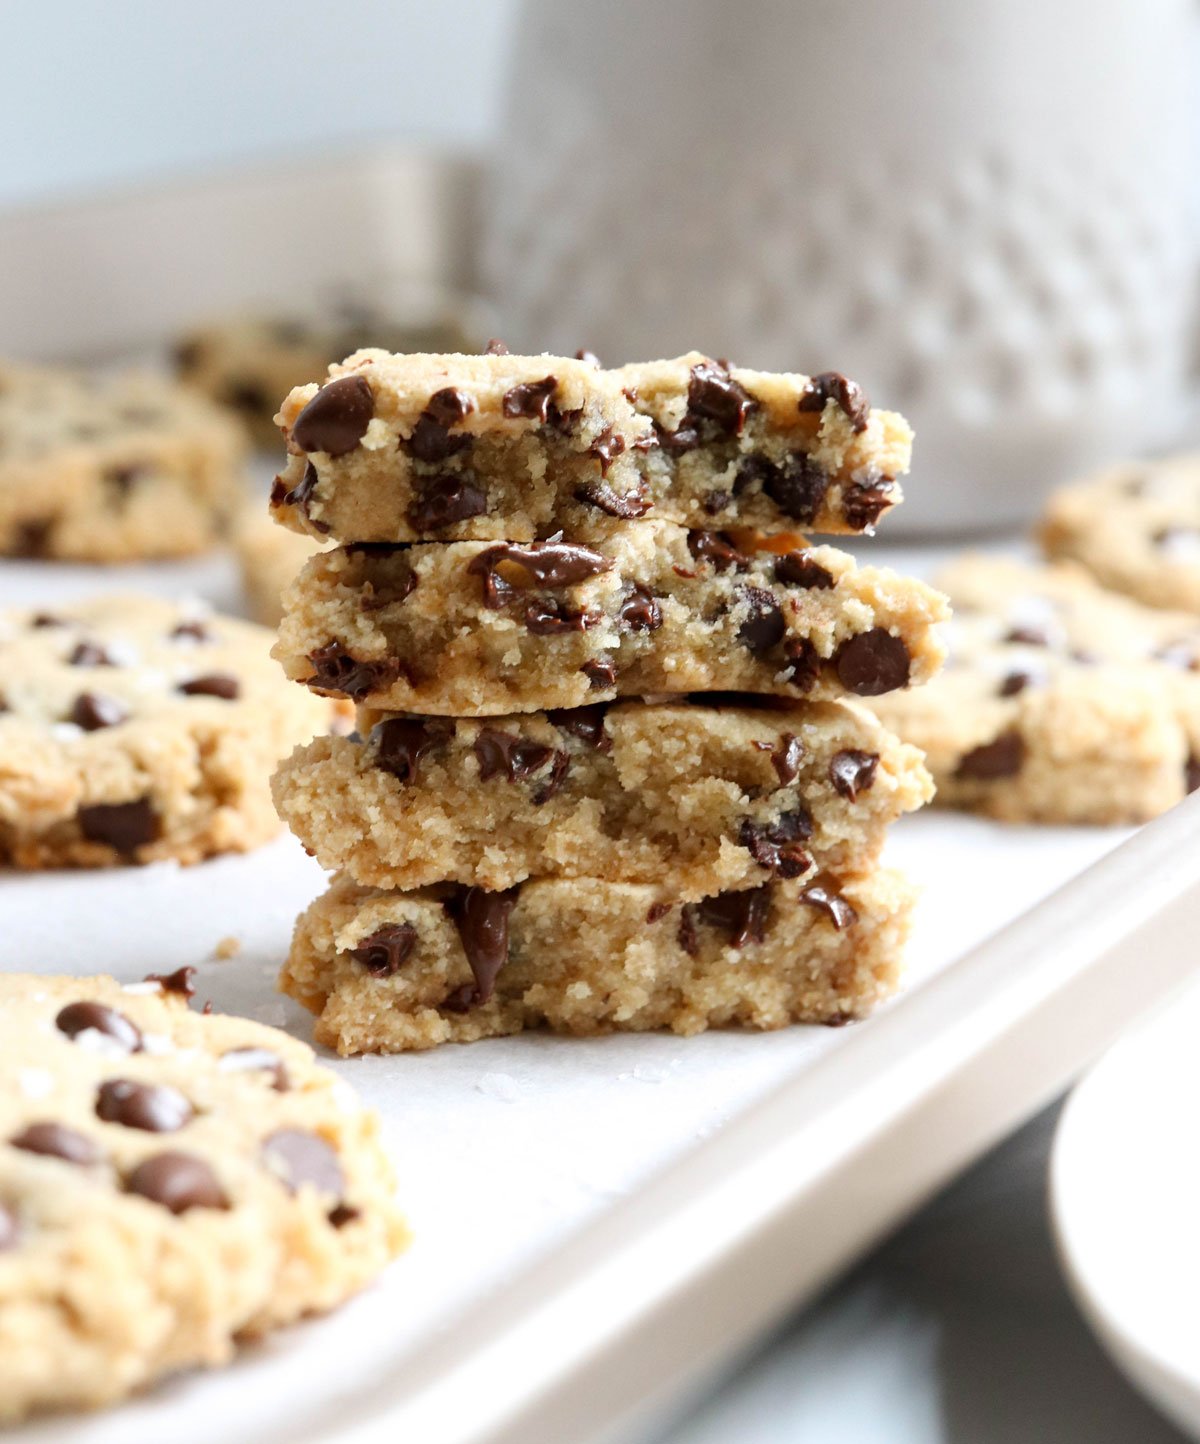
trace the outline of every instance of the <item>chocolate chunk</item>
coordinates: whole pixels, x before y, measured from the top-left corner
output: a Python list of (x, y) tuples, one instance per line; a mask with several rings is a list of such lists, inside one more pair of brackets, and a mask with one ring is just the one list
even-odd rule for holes
[(828, 401), (833, 400), (851, 423), (855, 432), (860, 433), (866, 428), (870, 405), (868, 398), (860, 386), (840, 373), (831, 371), (817, 374), (810, 379), (798, 402), (798, 411), (803, 412), (822, 411)]
[(575, 608), (558, 598), (537, 598), (527, 603), (524, 614), (524, 622), (527, 629), (535, 635), (558, 635), (573, 631), (583, 631), (602, 620), (602, 613), (595, 609), (587, 608)]
[(279, 1092), (290, 1091), (290, 1079), (284, 1062), (277, 1054), (268, 1049), (255, 1046), (246, 1046), (228, 1050), (221, 1055), (218, 1067), (223, 1071), (262, 1071), (273, 1075), (273, 1088)]
[(837, 752), (830, 761), (829, 770), (830, 781), (836, 792), (853, 803), (857, 801), (859, 793), (870, 789), (874, 782), (879, 760), (879, 755), (858, 750), (848, 749)]
[[(778, 744), (772, 751), (771, 759), (781, 786), (788, 786), (795, 782), (799, 774), (800, 763), (804, 755), (804, 747), (797, 737), (789, 732), (780, 736)], [(759, 743), (755, 746), (768, 748), (771, 744)]]
[(14, 1211), (6, 1204), (0, 1203), (0, 1253), (4, 1252), (15, 1247), (19, 1239), (19, 1224)]
[(196, 990), (193, 981), (197, 971), (196, 967), (184, 965), (168, 974), (148, 974), (144, 981), (158, 983), (164, 992), (178, 994), (189, 1000), (195, 996)]
[(207, 1162), (192, 1154), (184, 1152), (163, 1152), (142, 1161), (128, 1176), (125, 1186), (127, 1192), (138, 1195), (162, 1206), (177, 1215), (197, 1207), (225, 1210), (230, 1206), (215, 1174)]
[(670, 912), (672, 904), (660, 901), (651, 905), (647, 912), (645, 920), (647, 924), (652, 924), (658, 922)]
[(508, 418), (531, 419), (543, 424), (548, 420), (550, 404), (559, 384), (553, 375), (548, 375), (539, 381), (517, 384), (504, 394), (502, 404), (503, 415)]
[(81, 832), (87, 840), (107, 845), (123, 855), (131, 855), (140, 847), (157, 840), (161, 834), (161, 821), (149, 798), (142, 798), (131, 802), (116, 804), (92, 804), (79, 807), (77, 816)]
[(1200, 758), (1190, 754), (1185, 765), (1185, 775), (1184, 779), (1186, 792), (1190, 794), (1200, 788)]
[(71, 1040), (83, 1032), (93, 1030), (111, 1039), (130, 1054), (142, 1049), (142, 1034), (134, 1023), (123, 1014), (113, 1008), (91, 1001), (80, 1001), (64, 1006), (56, 1016), (55, 1023), (56, 1028)]
[(689, 552), (695, 559), (709, 561), (717, 572), (723, 572), (731, 568), (741, 570), (749, 566), (751, 560), (737, 548), (727, 534), (713, 530), (693, 529), (688, 532), (687, 543)]
[(168, 1086), (147, 1084), (132, 1080), (118, 1078), (103, 1082), (97, 1092), (96, 1114), (103, 1121), (151, 1132), (173, 1132), (185, 1126), (194, 1116), (194, 1110), (183, 1094)]
[(208, 643), (214, 640), (212, 634), (204, 622), (197, 620), (189, 620), (177, 624), (170, 633), (170, 638), (174, 640), (187, 638), (198, 643)]
[(505, 343), (498, 338), (490, 338), (486, 344), (485, 350), (483, 354), (494, 356), (509, 355), (509, 349)]
[(787, 662), (784, 672), (785, 679), (799, 691), (806, 693), (812, 689), (818, 679), (822, 660), (814, 644), (808, 638), (793, 638), (787, 640), (784, 647), (784, 652)]
[(74, 702), (69, 720), (84, 730), (90, 732), (117, 725), (126, 721), (130, 714), (122, 702), (103, 693), (81, 693)]
[(881, 627), (876, 627), (845, 640), (837, 650), (834, 660), (839, 680), (848, 691), (861, 696), (879, 695), (906, 686), (910, 673), (910, 655), (905, 641)]
[(614, 688), (617, 678), (617, 671), (614, 663), (611, 659), (603, 658), (598, 658), (584, 664), (580, 669), (583, 674), (587, 676), (592, 690), (604, 690)]
[(546, 712), (547, 719), (556, 727), (602, 752), (611, 751), (612, 742), (604, 726), (607, 707), (603, 704), (592, 704), (572, 709), (553, 709)]
[(729, 945), (739, 950), (748, 943), (760, 944), (764, 939), (770, 908), (770, 889), (768, 884), (752, 889), (722, 893), (693, 905), (700, 920), (725, 929), (729, 934)]
[(590, 482), (578, 488), (575, 494), (577, 500), (594, 506), (608, 515), (623, 519), (631, 519), (640, 517), (650, 510), (652, 504), (645, 496), (645, 482), (640, 480), (637, 487), (630, 492), (618, 494), (605, 482)]
[(857, 922), (858, 914), (852, 905), (843, 896), (821, 885), (814, 885), (800, 891), (798, 896), (800, 902), (825, 913), (837, 931), (841, 931)]
[(997, 689), (997, 694), (1001, 697), (1011, 697), (1019, 694), (1029, 686), (1034, 679), (1029, 673), (1021, 671), (1013, 671), (1006, 675)]
[(639, 583), (635, 583), (619, 607), (619, 617), (622, 624), (631, 630), (651, 632), (662, 626), (662, 616), (661, 607), (648, 588)]
[(236, 700), (240, 695), (241, 688), (239, 679), (229, 674), (207, 674), (179, 684), (176, 690), (183, 694), (191, 696), (208, 696), (225, 700)]
[(364, 939), (356, 946), (348, 951), (348, 955), (363, 966), (373, 977), (382, 978), (391, 976), (399, 970), (412, 953), (418, 933), (412, 923), (405, 923), (385, 925)]
[(458, 890), (446, 906), (457, 927), (461, 942), (475, 981), (455, 989), (441, 1005), (449, 1011), (463, 1012), (493, 997), (496, 977), (508, 959), (510, 914), (517, 901), (519, 888), (512, 888), (502, 892), (488, 892), (476, 886)]
[(115, 665), (111, 657), (101, 645), (88, 641), (81, 641), (74, 648), (68, 659), (69, 665), (76, 666), (92, 667), (101, 666), (110, 667)]
[(748, 850), (757, 864), (776, 873), (780, 878), (789, 879), (801, 876), (812, 868), (812, 858), (801, 845), (811, 837), (813, 829), (812, 816), (804, 807), (794, 811), (783, 814), (771, 825), (748, 818), (743, 820), (738, 833), (738, 843)]
[(479, 730), (473, 746), (478, 763), (480, 779), (485, 782), (502, 773), (510, 784), (523, 781), (549, 763), (554, 753), (554, 749), (490, 727)]
[[(493, 545), (478, 553), (467, 566), (468, 573), (482, 576), (484, 604), (493, 609), (502, 606), (515, 588), (524, 589), (532, 585), (557, 588), (573, 585), (611, 569), (613, 562), (598, 552), (582, 546), (562, 542), (551, 541), (524, 545), (508, 542)], [(496, 569), (503, 563), (511, 563), (531, 580), (513, 580), (510, 575), (501, 575)]]
[(774, 570), (774, 578), (784, 585), (795, 586), (807, 589), (832, 589), (836, 584), (832, 574), (813, 559), (809, 551), (797, 550), (785, 554), (777, 560)]
[(314, 670), (308, 685), (317, 689), (361, 701), (375, 691), (385, 691), (401, 676), (403, 669), (399, 659), (387, 658), (371, 661), (355, 658), (336, 642), (331, 642), (307, 655)]
[[(606, 476), (612, 461), (626, 450), (626, 443), (622, 436), (615, 433), (611, 424), (589, 444), (588, 452), (599, 460), (602, 477)], [(641, 510), (628, 513), (630, 515), (639, 515), (648, 508), (649, 503), (641, 503)], [(624, 514), (617, 511), (616, 515)]]
[(474, 477), (468, 473), (459, 474), (446, 473), (419, 480), (417, 493), (407, 509), (407, 518), (416, 531), (435, 531), (475, 516), (485, 514), (488, 508), (486, 492), (474, 483)]
[(1002, 639), (1006, 643), (1020, 644), (1044, 648), (1050, 646), (1050, 639), (1044, 630), (1030, 626), (1016, 626), (1009, 630)]
[(688, 392), (688, 416), (710, 420), (724, 433), (741, 436), (747, 417), (757, 404), (747, 391), (730, 375), (728, 365), (721, 361), (704, 361), (691, 368)]
[(954, 776), (966, 780), (991, 781), (1013, 776), (1020, 772), (1026, 753), (1026, 744), (1017, 731), (1007, 731), (988, 743), (981, 744), (964, 755), (958, 765)]
[(892, 506), (895, 487), (893, 479), (880, 476), (873, 480), (852, 483), (844, 488), (842, 498), (842, 512), (848, 524), (857, 531), (872, 531), (882, 514)]
[(56, 1158), (81, 1166), (89, 1165), (99, 1160), (101, 1151), (92, 1139), (74, 1129), (56, 1122), (36, 1122), (29, 1125), (9, 1140), (11, 1146), (23, 1151)]
[(739, 598), (748, 604), (748, 614), (738, 628), (738, 641), (756, 657), (762, 657), (782, 641), (786, 633), (786, 624), (777, 599), (770, 591), (753, 586), (739, 588)]
[(421, 759), (446, 741), (453, 731), (452, 724), (438, 719), (397, 717), (384, 720), (372, 729), (370, 741), (374, 766), (393, 774), (401, 783), (408, 784), (415, 780)]
[(329, 382), (318, 391), (298, 415), (291, 429), (291, 441), (304, 452), (324, 452), (333, 457), (343, 456), (357, 447), (374, 415), (374, 399), (368, 382), (360, 375), (348, 375)]
[(321, 1193), (340, 1198), (346, 1184), (337, 1151), (323, 1138), (307, 1129), (283, 1128), (273, 1132), (262, 1141), (262, 1154), (271, 1171), (278, 1176), (290, 1192), (294, 1193), (307, 1185)]

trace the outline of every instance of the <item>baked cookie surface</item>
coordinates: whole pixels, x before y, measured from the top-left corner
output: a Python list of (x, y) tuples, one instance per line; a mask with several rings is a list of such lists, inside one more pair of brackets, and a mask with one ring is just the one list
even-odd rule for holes
[(274, 1029), (240, 1018), (190, 1012), (183, 996), (158, 983), (122, 987), (111, 979), (4, 975), (0, 981), (0, 1420), (10, 1422), (42, 1409), (109, 1405), (174, 1370), (229, 1361), (237, 1341), (339, 1303), (374, 1277), (406, 1241), (374, 1115), (360, 1107), (348, 1087), (315, 1063), (311, 1049)]

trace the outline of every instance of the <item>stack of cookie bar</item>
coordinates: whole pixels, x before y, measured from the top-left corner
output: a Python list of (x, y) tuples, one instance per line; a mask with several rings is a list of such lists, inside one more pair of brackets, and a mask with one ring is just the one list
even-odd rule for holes
[(337, 877), (299, 923), (281, 985), (318, 1014), (317, 1039), (344, 1052), (417, 1048), (545, 1025), (572, 1032), (847, 1021), (894, 987), (912, 899), (905, 881), (878, 864), (887, 824), (931, 795), (922, 759), (854, 701), (925, 682), (939, 669), (944, 599), (926, 586), (809, 542), (798, 532), (866, 533), (898, 499), (912, 439), (903, 417), (875, 410), (845, 377), (756, 374), (696, 355), (608, 371), (592, 358), (517, 357), (493, 347), (483, 356), (358, 353), (286, 399), (279, 418), (290, 456), (271, 497), (275, 520), (335, 545), (313, 557), (287, 592), (276, 654), (292, 679), (358, 705), (358, 733), (302, 747), (276, 776), (276, 805), (301, 840)]

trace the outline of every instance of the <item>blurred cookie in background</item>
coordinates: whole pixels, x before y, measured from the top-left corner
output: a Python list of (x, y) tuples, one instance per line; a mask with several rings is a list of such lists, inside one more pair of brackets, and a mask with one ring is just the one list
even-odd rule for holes
[(263, 505), (247, 506), (239, 515), (232, 531), (231, 540), (239, 562), (247, 613), (254, 621), (276, 629), (282, 616), (281, 596), (284, 589), (295, 577), (305, 563), (321, 547), (313, 538), (274, 525)]

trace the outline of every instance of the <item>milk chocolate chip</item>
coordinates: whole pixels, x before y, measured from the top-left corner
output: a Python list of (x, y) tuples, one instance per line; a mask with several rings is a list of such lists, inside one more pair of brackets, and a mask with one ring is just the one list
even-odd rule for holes
[(333, 1147), (320, 1136), (307, 1130), (283, 1127), (263, 1139), (262, 1154), (269, 1167), (293, 1194), (303, 1186), (311, 1186), (319, 1192), (340, 1198), (344, 1190), (344, 1177), (339, 1158)]
[(128, 1079), (112, 1079), (101, 1084), (97, 1094), (96, 1114), (103, 1121), (150, 1132), (173, 1132), (186, 1125), (194, 1116), (194, 1110), (186, 1098), (174, 1088), (161, 1085), (151, 1085)]
[(164, 1152), (146, 1159), (133, 1170), (126, 1180), (126, 1191), (141, 1196), (166, 1208), (177, 1215), (197, 1207), (227, 1210), (229, 1203), (212, 1169), (204, 1160), (186, 1152)]
[(85, 1000), (66, 1005), (56, 1016), (55, 1023), (56, 1028), (69, 1038), (74, 1039), (82, 1032), (93, 1030), (111, 1039), (129, 1053), (140, 1051), (142, 1047), (142, 1036), (139, 1029), (125, 1015), (114, 1009), (92, 1001)]
[(9, 1139), (11, 1146), (20, 1150), (59, 1159), (80, 1166), (87, 1166), (99, 1160), (101, 1151), (93, 1140), (78, 1131), (56, 1122), (34, 1122)]

